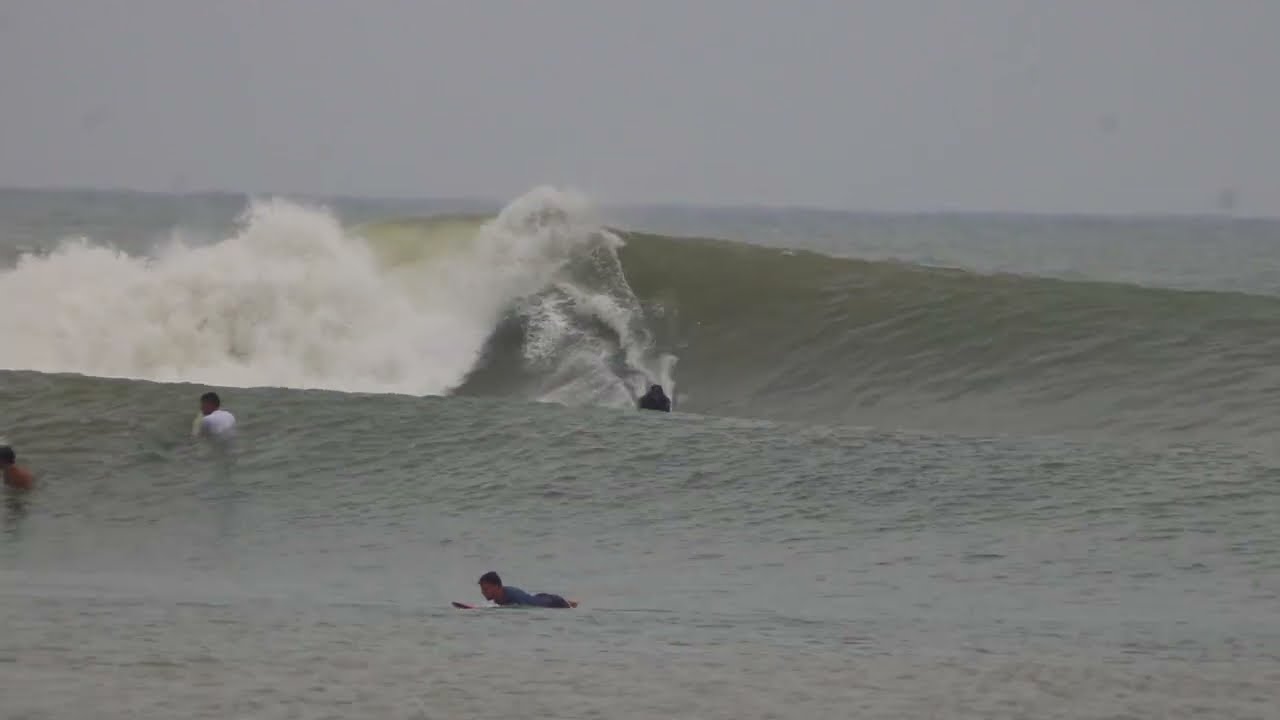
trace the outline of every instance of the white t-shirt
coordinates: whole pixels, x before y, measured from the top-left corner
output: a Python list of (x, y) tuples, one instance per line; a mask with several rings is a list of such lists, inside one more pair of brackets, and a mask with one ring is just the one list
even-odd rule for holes
[(230, 412), (219, 409), (199, 419), (199, 434), (203, 436), (216, 437), (228, 437), (235, 434), (236, 419)]

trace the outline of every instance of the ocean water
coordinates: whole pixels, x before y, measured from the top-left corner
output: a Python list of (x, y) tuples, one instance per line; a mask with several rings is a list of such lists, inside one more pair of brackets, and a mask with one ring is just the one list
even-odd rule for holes
[[(0, 527), (0, 718), (434, 718), (510, 716), (572, 718), (1280, 718), (1280, 455), (1277, 450), (1280, 222), (1224, 218), (883, 217), (800, 210), (601, 208), (576, 194), (541, 187), (505, 205), (35, 191), (0, 191), (0, 432), (41, 480), (35, 493), (5, 495)], [(579, 610), (453, 610), (450, 601), (479, 601), (476, 578), (490, 569), (516, 586), (578, 599)], [(241, 421), (237, 443), (224, 450), (189, 438), (198, 395), (214, 387)], [(633, 399), (650, 381), (664, 383), (677, 402), (672, 415), (634, 412)]]

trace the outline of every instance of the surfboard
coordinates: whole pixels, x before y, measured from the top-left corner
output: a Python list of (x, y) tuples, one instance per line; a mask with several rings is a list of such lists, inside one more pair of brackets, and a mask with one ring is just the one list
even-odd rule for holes
[[(501, 607), (499, 606), (482, 606), (472, 605), (460, 602), (454, 601), (450, 604), (455, 608), (460, 609), (485, 609), (495, 607)], [(569, 603), (571, 608), (578, 608), (578, 602), (570, 599)]]

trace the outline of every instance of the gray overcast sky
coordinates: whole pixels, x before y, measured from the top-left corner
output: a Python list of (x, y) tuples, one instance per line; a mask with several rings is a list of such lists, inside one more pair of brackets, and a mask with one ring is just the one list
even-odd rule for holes
[(329, 194), (510, 197), (539, 183), (571, 184), (606, 202), (814, 204), (856, 209), (1183, 212), (1213, 210), (1232, 189), (1241, 213), (1280, 215), (1280, 2), (1261, 0), (830, 1), (808, 0), (580, 0), (419, 2), (380, 0), (0, 0), (0, 184), (311, 192)]

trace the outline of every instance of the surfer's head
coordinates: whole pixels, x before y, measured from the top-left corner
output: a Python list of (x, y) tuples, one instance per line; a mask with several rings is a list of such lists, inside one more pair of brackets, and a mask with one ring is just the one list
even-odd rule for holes
[(502, 581), (500, 577), (496, 572), (490, 571), (481, 576), (479, 583), (482, 594), (485, 599), (491, 602), (496, 602), (502, 598), (503, 588)]
[(7, 467), (16, 463), (16, 454), (12, 448), (8, 446), (0, 446), (0, 467)]
[(216, 392), (207, 392), (201, 396), (200, 401), (202, 415), (208, 415), (220, 408), (220, 399)]

